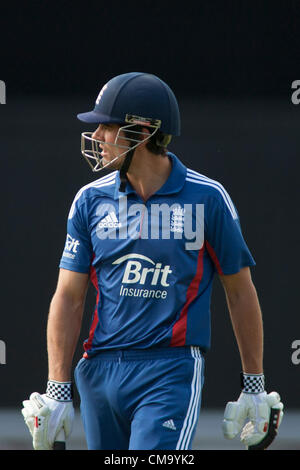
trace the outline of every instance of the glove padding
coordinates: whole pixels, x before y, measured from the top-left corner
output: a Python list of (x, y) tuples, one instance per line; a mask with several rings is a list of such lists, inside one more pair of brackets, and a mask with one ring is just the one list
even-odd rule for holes
[[(225, 439), (233, 439), (241, 431), (241, 440), (248, 450), (262, 450), (267, 448), (272, 442), (276, 436), (283, 417), (283, 405), (280, 400), (280, 395), (276, 392), (272, 392), (268, 394), (265, 391), (257, 394), (246, 393), (242, 392), (236, 402), (228, 402), (225, 409), (222, 427)], [(248, 421), (245, 425), (246, 419)]]
[(23, 401), (23, 409), (21, 410), (25, 421), (33, 438), (33, 446), (35, 450), (52, 450), (54, 442), (62, 428), (66, 438), (71, 434), (74, 417), (74, 410), (72, 401), (63, 402), (52, 399), (45, 394), (41, 395), (35, 392), (30, 395), (29, 400)]

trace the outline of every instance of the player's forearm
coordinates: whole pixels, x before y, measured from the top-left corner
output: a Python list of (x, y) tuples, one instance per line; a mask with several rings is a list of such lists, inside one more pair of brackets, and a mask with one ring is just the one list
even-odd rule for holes
[(227, 297), (227, 301), (233, 328), (239, 349), (240, 353), (243, 371), (249, 373), (256, 374), (263, 373), (263, 324), (261, 311), (255, 287), (251, 282), (246, 289), (240, 291), (238, 295), (230, 297)]
[(71, 298), (59, 294), (55, 294), (51, 302), (48, 320), (47, 331), (48, 364), (49, 370), (49, 379), (59, 381), (67, 381), (71, 380), (71, 368), (74, 354), (80, 332), (83, 310), (84, 306), (82, 302), (75, 303)]

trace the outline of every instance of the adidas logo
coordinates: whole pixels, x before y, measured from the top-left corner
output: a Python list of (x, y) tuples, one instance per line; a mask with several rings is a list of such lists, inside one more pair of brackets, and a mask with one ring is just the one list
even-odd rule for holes
[(176, 427), (173, 420), (171, 419), (166, 421), (161, 425), (164, 427), (168, 428), (172, 430), (176, 430)]
[(115, 213), (116, 212), (111, 212), (101, 220), (98, 225), (99, 228), (117, 228), (121, 227), (121, 223), (119, 222)]

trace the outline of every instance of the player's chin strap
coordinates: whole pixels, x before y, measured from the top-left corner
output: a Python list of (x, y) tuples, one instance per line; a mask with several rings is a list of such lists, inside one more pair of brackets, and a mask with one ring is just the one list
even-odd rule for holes
[(127, 174), (130, 165), (134, 154), (135, 148), (129, 150), (120, 169), (120, 184), (119, 191), (121, 192), (125, 192), (126, 188), (126, 185), (128, 181)]

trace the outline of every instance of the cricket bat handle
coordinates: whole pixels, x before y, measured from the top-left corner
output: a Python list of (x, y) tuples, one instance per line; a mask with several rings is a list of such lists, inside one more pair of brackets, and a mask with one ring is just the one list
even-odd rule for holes
[(58, 434), (55, 441), (53, 445), (53, 450), (66, 450), (66, 446), (64, 429), (62, 428)]

